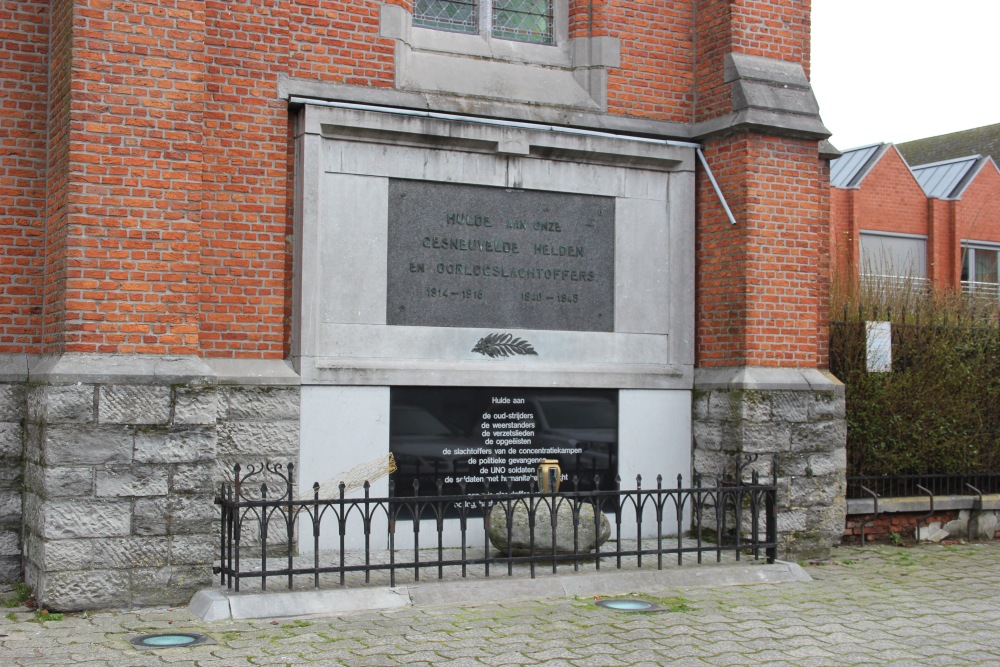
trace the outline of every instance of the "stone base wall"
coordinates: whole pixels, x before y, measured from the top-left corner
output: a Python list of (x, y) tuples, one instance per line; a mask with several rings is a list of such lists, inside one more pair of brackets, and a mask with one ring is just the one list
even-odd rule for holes
[(32, 586), (39, 604), (54, 610), (121, 608), (187, 603), (195, 591), (212, 583), (211, 569), (218, 550), (218, 511), (213, 501), (220, 482), (228, 477), (234, 463), (298, 461), (299, 389), (286, 374), (246, 375), (238, 383), (210, 368), (186, 368), (185, 372), (160, 375), (141, 366), (123, 370), (129, 359), (117, 359), (118, 373), (95, 369), (93, 359), (73, 360), (68, 369), (65, 358), (54, 367), (42, 368), (25, 387), (23, 552), (25, 581)]
[(831, 376), (819, 372), (778, 369), (725, 369), (696, 372), (693, 411), (693, 469), (704, 476), (721, 477), (733, 473), (733, 456), (738, 454), (759, 455), (752, 467), (765, 479), (770, 480), (772, 460), (776, 471), (779, 557), (790, 560), (825, 558), (841, 538), (845, 526), (846, 449), (845, 395), (843, 385)]
[(844, 544), (861, 544), (862, 534), (866, 543), (909, 543), (916, 540), (936, 542), (961, 539), (982, 540), (1000, 538), (1000, 510), (971, 511), (964, 508), (933, 512), (929, 517), (926, 511), (884, 513), (874, 518), (870, 515), (848, 515), (843, 537)]
[(21, 541), (23, 478), (22, 456), (23, 452), (23, 423), (25, 411), (25, 389), (23, 381), (9, 382), (9, 378), (0, 378), (0, 584), (11, 584), (22, 580)]

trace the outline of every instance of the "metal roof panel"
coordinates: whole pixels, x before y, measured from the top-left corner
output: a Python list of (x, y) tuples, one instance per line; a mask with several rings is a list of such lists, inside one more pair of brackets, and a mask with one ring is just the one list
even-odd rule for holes
[(840, 188), (852, 187), (857, 184), (866, 172), (865, 169), (879, 150), (884, 144), (874, 144), (844, 151), (841, 156), (830, 163), (830, 181), (832, 186)]
[(912, 167), (911, 169), (925, 193), (928, 197), (942, 199), (954, 198), (960, 195), (966, 183), (965, 177), (980, 159), (979, 155), (971, 156)]

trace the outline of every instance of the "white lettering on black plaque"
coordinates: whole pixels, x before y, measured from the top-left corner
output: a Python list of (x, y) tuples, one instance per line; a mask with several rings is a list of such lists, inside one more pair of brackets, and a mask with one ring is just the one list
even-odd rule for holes
[(614, 198), (608, 197), (394, 179), (389, 182), (388, 223), (388, 271), (387, 324), (394, 325), (598, 331), (613, 331), (614, 311)]
[(390, 391), (390, 448), (398, 467), (391, 476), (393, 496), (435, 495), (440, 480), (443, 494), (467, 496), (459, 503), (467, 509), (479, 508), (477, 497), (489, 487), (490, 493), (528, 493), (539, 464), (543, 459), (557, 459), (562, 471), (562, 491), (615, 489), (618, 446), (618, 407), (616, 390), (601, 390), (459, 387), (393, 387)]

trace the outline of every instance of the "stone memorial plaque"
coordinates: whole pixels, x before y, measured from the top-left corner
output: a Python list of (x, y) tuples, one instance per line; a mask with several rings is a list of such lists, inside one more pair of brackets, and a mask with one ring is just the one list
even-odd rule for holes
[(389, 182), (388, 223), (388, 270), (387, 323), (391, 325), (562, 330), (612, 332), (614, 323), (614, 274), (615, 202), (613, 197), (572, 194), (394, 179)]
[(414, 496), (413, 481), (418, 481), (421, 495), (437, 493), (437, 480), (442, 480), (444, 495), (461, 495), (461, 483), (466, 483), (467, 509), (479, 508), (474, 498), (489, 483), (491, 493), (506, 493), (510, 482), (515, 493), (527, 493), (541, 459), (557, 459), (562, 470), (562, 490), (572, 490), (572, 477), (579, 476), (579, 490), (614, 489), (618, 452), (618, 391), (610, 390), (438, 387), (393, 387), (390, 391), (390, 449), (399, 468), (391, 476), (395, 497)]

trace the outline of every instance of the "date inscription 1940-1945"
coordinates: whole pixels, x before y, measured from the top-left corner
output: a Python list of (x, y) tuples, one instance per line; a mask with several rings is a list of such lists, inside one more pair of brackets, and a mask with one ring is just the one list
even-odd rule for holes
[(469, 327), (495, 327), (589, 331), (612, 331), (614, 308), (614, 198), (607, 197), (391, 179), (389, 189), (389, 216), (387, 322), (391, 325)]

